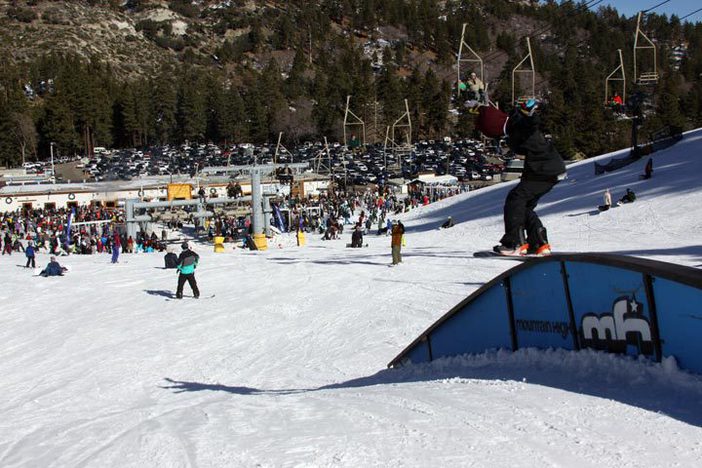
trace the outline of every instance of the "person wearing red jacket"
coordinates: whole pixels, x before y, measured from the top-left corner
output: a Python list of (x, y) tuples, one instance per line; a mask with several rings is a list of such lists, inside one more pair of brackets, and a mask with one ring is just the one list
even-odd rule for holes
[(112, 256), (111, 263), (118, 263), (119, 253), (120, 255), (121, 243), (121, 239), (118, 231), (116, 230), (115, 230), (113, 238), (112, 252)]

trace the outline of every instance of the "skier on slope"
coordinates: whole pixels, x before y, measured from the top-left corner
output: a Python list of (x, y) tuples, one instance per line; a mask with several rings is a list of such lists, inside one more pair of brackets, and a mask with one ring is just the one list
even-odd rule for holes
[(195, 279), (194, 272), (199, 260), (199, 256), (194, 252), (190, 250), (187, 241), (182, 244), (183, 252), (179, 255), (177, 269), (179, 273), (177, 286), (176, 297), (178, 299), (182, 299), (183, 295), (183, 288), (186, 280), (192, 289), (194, 298), (199, 298), (200, 293)]
[[(509, 193), (504, 204), (504, 218), (505, 232), (498, 245), (493, 250), (499, 255), (515, 256), (528, 254), (549, 255), (551, 251), (545, 228), (534, 210), (540, 198), (547, 193), (564, 177), (566, 172), (565, 165), (560, 155), (539, 129), (540, 120), (536, 112), (539, 103), (534, 99), (530, 99), (514, 107), (514, 111), (509, 115), (492, 106), (479, 106), (476, 121), (476, 128), (489, 138), (498, 138), (506, 135), (508, 144), (514, 153), (525, 155), (524, 169), (519, 183)], [(467, 102), (466, 106), (475, 108), (477, 103)]]

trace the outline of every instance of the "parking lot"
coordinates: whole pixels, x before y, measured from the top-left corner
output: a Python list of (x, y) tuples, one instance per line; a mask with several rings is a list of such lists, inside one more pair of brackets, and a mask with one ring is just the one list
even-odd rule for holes
[[(101, 150), (90, 158), (63, 159), (56, 162), (57, 179), (65, 181), (91, 180), (98, 181), (129, 180), (145, 176), (183, 175), (194, 176), (202, 167), (215, 166), (261, 164), (309, 162), (308, 172), (316, 171), (321, 161), (320, 173), (333, 172), (335, 178), (349, 185), (363, 185), (382, 182), (395, 178), (414, 179), (419, 173), (448, 174), (455, 176), (461, 181), (476, 186), (492, 183), (504, 171), (505, 159), (497, 155), (494, 148), (485, 146), (481, 141), (467, 139), (454, 141), (418, 141), (411, 152), (394, 154), (380, 145), (369, 145), (363, 148), (349, 149), (336, 142), (327, 146), (320, 142), (307, 142), (290, 149), (280, 148), (276, 156), (276, 144), (259, 145), (239, 144), (223, 148), (212, 144), (152, 147), (143, 149)], [(42, 174), (50, 170), (50, 162), (31, 163), (31, 171)]]

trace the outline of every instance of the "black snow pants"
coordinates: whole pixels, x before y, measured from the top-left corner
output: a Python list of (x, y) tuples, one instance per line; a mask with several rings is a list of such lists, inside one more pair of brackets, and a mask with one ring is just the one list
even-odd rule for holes
[[(503, 246), (516, 247), (528, 242), (531, 250), (547, 242), (543, 225), (534, 210), (540, 198), (547, 193), (559, 182), (555, 178), (547, 181), (523, 179), (509, 193), (504, 204), (504, 215), (505, 233), (500, 242)], [(526, 240), (523, 234), (526, 230)]]
[(184, 274), (180, 273), (178, 277), (178, 282), (176, 294), (176, 297), (181, 298), (183, 295), (183, 290), (185, 282), (187, 281), (193, 292), (194, 297), (199, 297), (200, 294), (194, 274)]

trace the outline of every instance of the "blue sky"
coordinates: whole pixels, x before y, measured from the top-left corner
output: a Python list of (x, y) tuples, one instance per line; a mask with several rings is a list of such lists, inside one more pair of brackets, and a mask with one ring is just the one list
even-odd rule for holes
[[(648, 9), (660, 3), (665, 0), (605, 0), (599, 5), (608, 4), (616, 8), (622, 14), (629, 16), (635, 15), (638, 11)], [(702, 2), (699, 0), (670, 0), (669, 2), (653, 10), (653, 12), (660, 14), (664, 13), (668, 15), (676, 14), (678, 17), (682, 17), (702, 7)], [(702, 22), (702, 10), (686, 19), (686, 21), (697, 22)]]

